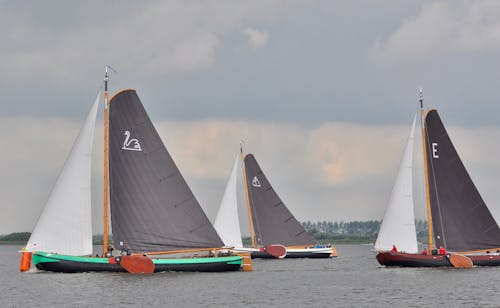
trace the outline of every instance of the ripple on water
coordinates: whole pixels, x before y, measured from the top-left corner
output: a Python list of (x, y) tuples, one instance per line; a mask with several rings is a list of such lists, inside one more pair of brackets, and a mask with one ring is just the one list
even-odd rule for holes
[(131, 275), (124, 273), (100, 273), (66, 274), (47, 273), (35, 271), (21, 274), (18, 270), (19, 246), (0, 246), (0, 290), (2, 306), (34, 305), (39, 306), (146, 306), (151, 307), (170, 306), (214, 306), (229, 305), (237, 307), (289, 306), (338, 307), (369, 306), (378, 307), (392, 305), (410, 307), (427, 307), (431, 305), (477, 307), (498, 307), (500, 301), (499, 286), (500, 268), (477, 268), (466, 270), (447, 268), (387, 268), (379, 266), (369, 245), (338, 245), (339, 257), (331, 259), (253, 260), (254, 272), (210, 273), (162, 273), (151, 275)]

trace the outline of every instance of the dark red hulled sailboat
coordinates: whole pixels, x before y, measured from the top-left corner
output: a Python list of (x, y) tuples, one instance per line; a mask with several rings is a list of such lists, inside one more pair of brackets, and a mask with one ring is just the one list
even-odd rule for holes
[(407, 239), (394, 236), (386, 231), (392, 228), (383, 225), (388, 223), (393, 224), (389, 210), (394, 207), (396, 212), (401, 210), (397, 204), (389, 205), (376, 243), (384, 243), (375, 247), (379, 252), (376, 258), (381, 265), (390, 266), (415, 267), (437, 267), (444, 266), (469, 267), (473, 265), (482, 266), (500, 266), (500, 229), (487, 207), (464, 166), (436, 110), (430, 110), (424, 114), (423, 101), (421, 97), (422, 132), (428, 220), (429, 240), (429, 248), (427, 253), (417, 253), (413, 251), (400, 252), (388, 249), (388, 244), (400, 247), (407, 245)]

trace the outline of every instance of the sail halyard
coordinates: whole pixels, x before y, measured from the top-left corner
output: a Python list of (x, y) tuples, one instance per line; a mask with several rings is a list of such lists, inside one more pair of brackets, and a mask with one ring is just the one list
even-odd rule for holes
[(246, 167), (245, 167), (243, 150), (240, 144), (240, 159), (242, 167), (243, 177), (243, 181), (245, 189), (245, 193), (247, 206), (247, 211), (248, 215), (249, 225), (251, 240), (251, 244), (253, 248), (256, 248), (257, 246), (255, 235), (255, 231), (253, 221), (252, 214), (252, 210), (250, 200), (249, 192), (247, 184)]
[[(431, 188), (432, 188), (437, 197), (437, 206), (439, 214), (434, 216), (437, 216), (439, 221), (440, 229), (441, 230), (443, 229), (443, 225), (441, 211), (439, 204), (439, 193), (435, 177), (434, 166), (431, 162), (431, 158), (428, 154), (428, 149), (432, 148), (429, 142), (429, 138), (428, 131), (429, 130), (425, 129), (425, 143), (424, 148), (425, 154), (424, 158), (426, 174), (426, 183), (427, 191), (426, 189), (427, 206), (428, 224), (429, 236), (429, 241), (434, 240), (434, 225), (436, 222), (435, 218), (433, 221), (432, 209), (431, 196)], [(446, 239), (444, 234), (437, 234), (437, 240), (442, 240), (443, 244), (439, 246), (447, 247), (446, 243)], [(426, 118), (428, 113), (435, 109), (430, 109), (425, 115), (424, 119)], [(432, 174), (432, 187), (430, 181), (430, 177)], [(429, 245), (429, 250), (432, 250), (432, 245)]]
[(427, 160), (427, 149), (425, 121), (425, 112), (423, 104), (423, 97), (422, 88), (420, 88), (419, 98), (420, 106), (420, 115), (422, 135), (422, 140), (423, 160), (424, 160), (423, 164), (425, 184), (425, 189), (426, 211), (427, 215), (428, 237), (428, 246), (429, 254), (434, 248), (434, 244), (433, 237), (434, 239), (433, 229), (432, 214), (431, 210), (430, 197), (429, 185), (428, 176), (429, 174)]
[(103, 211), (103, 256), (106, 256), (108, 253), (108, 229), (109, 219), (108, 215), (109, 211), (109, 155), (108, 151), (109, 141), (109, 117), (108, 86), (109, 78), (107, 65), (105, 69), (104, 86), (104, 116), (103, 123), (104, 121), (103, 130), (104, 141), (103, 168)]
[(243, 247), (241, 235), (241, 231), (239, 222), (237, 202), (237, 176), (239, 161), (239, 155), (237, 155), (230, 173), (217, 215), (214, 222), (214, 227), (224, 243), (225, 246), (232, 247)]
[(375, 249), (381, 251), (387, 251), (392, 249), (394, 244), (398, 250), (410, 253), (414, 253), (418, 252), (418, 247), (416, 235), (414, 214), (413, 187), (413, 158), (414, 138), (416, 122), (416, 113), (412, 123), (411, 129), (400, 164), (396, 178), (389, 200), (375, 245)]
[(35, 227), (27, 243), (25, 251), (32, 252), (45, 252), (62, 254), (74, 256), (92, 255), (91, 188), (91, 171), (93, 140), (100, 95), (100, 90), (92, 106), (67, 158)]

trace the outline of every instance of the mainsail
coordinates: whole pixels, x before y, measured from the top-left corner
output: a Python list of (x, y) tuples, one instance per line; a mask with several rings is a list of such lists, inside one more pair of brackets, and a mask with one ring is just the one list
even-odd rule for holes
[(429, 177), (429, 188), (431, 209), (434, 232), (437, 247), (442, 246), (451, 251), (468, 251), (489, 249), (500, 247), (500, 229), (492, 216), (459, 157), (436, 110), (430, 110), (425, 118), (427, 165)]
[(237, 175), (239, 158), (239, 154), (236, 158), (232, 168), (231, 173), (226, 186), (219, 210), (215, 219), (214, 226), (225, 245), (229, 247), (243, 247), (239, 222), (237, 203)]
[(302, 245), (311, 245), (315, 243), (314, 238), (306, 232), (302, 226), (290, 212), (274, 190), (265, 176), (252, 154), (247, 154), (244, 159), (246, 181), (253, 223), (257, 244), (262, 245), (275, 244), (279, 244), (287, 246)]
[(394, 244), (398, 250), (410, 253), (414, 253), (418, 252), (414, 214), (414, 206), (412, 190), (413, 180), (413, 160), (414, 138), (416, 119), (415, 115), (410, 133), (399, 168), (395, 183), (389, 200), (375, 245), (375, 249), (382, 251), (386, 251), (390, 250)]
[(132, 252), (148, 252), (195, 248), (221, 247), (223, 243), (195, 198), (164, 145), (147, 114), (139, 98), (134, 90), (125, 90), (118, 93), (111, 99), (109, 115), (110, 185), (111, 216), (114, 244), (116, 248), (125, 248)]
[(75, 142), (52, 191), (41, 215), (26, 246), (26, 251), (35, 251), (50, 252), (68, 255), (79, 256), (92, 254), (91, 192), (91, 166), (93, 139), (100, 94), (96, 98), (81, 130)]

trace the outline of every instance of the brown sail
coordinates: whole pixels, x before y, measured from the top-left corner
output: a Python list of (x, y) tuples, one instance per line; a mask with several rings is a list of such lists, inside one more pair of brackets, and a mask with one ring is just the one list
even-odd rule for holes
[(110, 195), (113, 241), (116, 248), (127, 248), (132, 252), (149, 252), (196, 248), (219, 247), (224, 245), (191, 191), (163, 143), (147, 114), (139, 98), (134, 90), (125, 90), (115, 95), (110, 101), (109, 124)]
[(500, 247), (500, 230), (469, 175), (453, 145), (441, 120), (436, 110), (430, 110), (425, 117), (425, 133), (429, 189), (433, 228), (437, 247), (442, 246), (448, 250), (457, 252), (464, 251), (485, 250)]
[(288, 209), (274, 190), (252, 154), (247, 154), (244, 159), (246, 180), (254, 230), (257, 244), (261, 245), (278, 244), (287, 246), (302, 245), (311, 245), (315, 243), (314, 238), (309, 234), (305, 230)]

